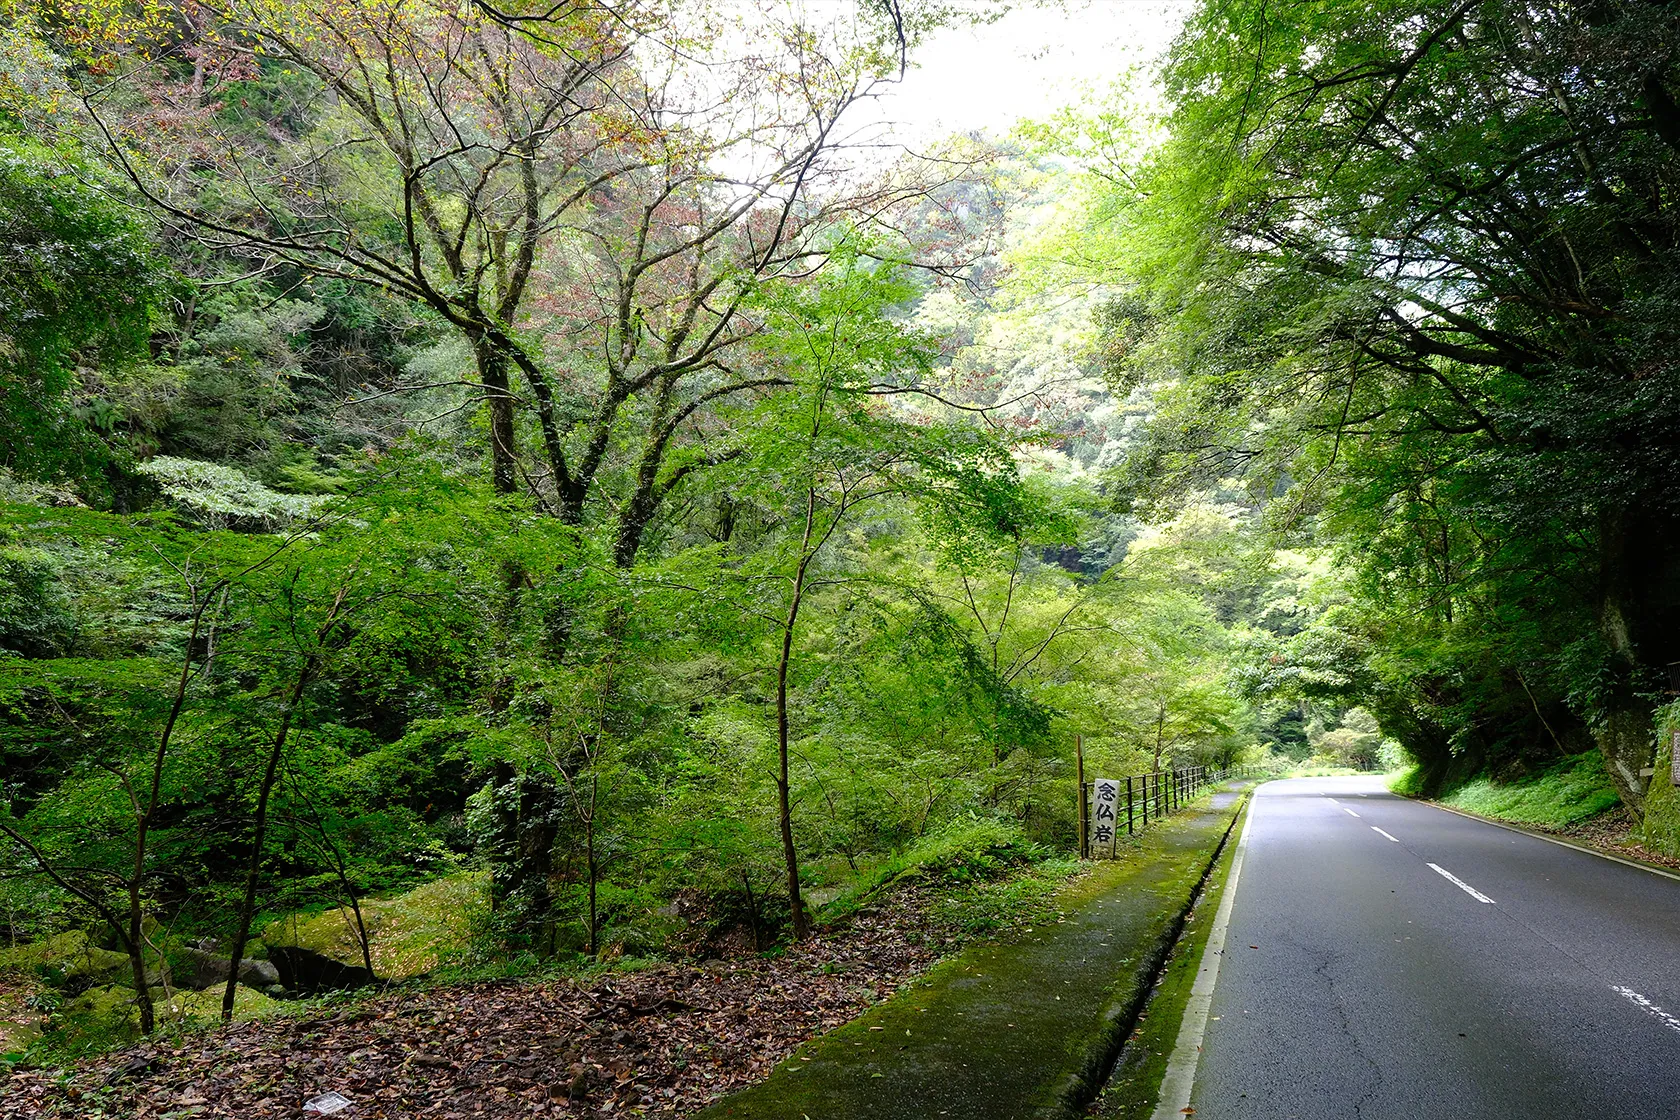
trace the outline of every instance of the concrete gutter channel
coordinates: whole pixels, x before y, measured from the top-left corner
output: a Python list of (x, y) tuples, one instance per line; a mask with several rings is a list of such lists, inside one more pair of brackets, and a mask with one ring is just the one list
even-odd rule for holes
[(972, 1120), (1058, 1120), (1080, 1116), (1103, 1087), (1240, 815), (1252, 782), (1233, 782), (1146, 834), (1121, 859), (1100, 865), (1061, 896), (1064, 920), (971, 948), (939, 966), (899, 994), (847, 1024), (802, 1046), (765, 1080), (694, 1115), (696, 1120), (929, 1120), (946, 1115)]

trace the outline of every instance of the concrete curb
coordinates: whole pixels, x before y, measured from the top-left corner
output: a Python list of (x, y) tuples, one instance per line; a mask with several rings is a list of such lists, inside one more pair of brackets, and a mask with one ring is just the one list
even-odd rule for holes
[(1254, 786), (1240, 790), (1236, 810), (1182, 902), (1172, 912), (1154, 936), (1131, 975), (1130, 990), (1111, 1004), (1104, 1026), (1088, 1045), (1082, 1068), (1068, 1079), (1058, 1096), (1057, 1106), (1039, 1111), (1036, 1120), (1074, 1120), (1085, 1116), (1087, 1107), (1103, 1089), (1118, 1058), (1147, 1005), (1171, 953), (1184, 932), (1186, 920), (1200, 898), (1233, 833), (1248, 808)]

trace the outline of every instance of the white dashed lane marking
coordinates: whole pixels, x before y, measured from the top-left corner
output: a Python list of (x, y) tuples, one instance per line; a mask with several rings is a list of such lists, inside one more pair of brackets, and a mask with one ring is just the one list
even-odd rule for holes
[(1655, 1004), (1645, 996), (1630, 988), (1624, 986), (1612, 985), (1612, 990), (1625, 997), (1638, 1006), (1651, 1014), (1671, 1029), (1680, 1033), (1680, 1019)]
[(1442, 867), (1434, 863), (1428, 863), (1429, 867), (1479, 901), (1485, 903), (1492, 904), (1496, 901), (1478, 891)]

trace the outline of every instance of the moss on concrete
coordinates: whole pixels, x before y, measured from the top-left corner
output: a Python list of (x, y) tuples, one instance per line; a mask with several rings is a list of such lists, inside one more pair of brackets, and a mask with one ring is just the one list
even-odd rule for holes
[[(1227, 842), (1185, 922), (1183, 930), (1160, 973), (1133, 1034), (1128, 1039), (1091, 1113), (1106, 1120), (1148, 1120), (1157, 1104), (1159, 1091), (1178, 1035), (1220, 901), (1229, 881), (1229, 873), (1237, 845)], [(1232, 835), (1242, 828), (1240, 817)]]
[(1210, 806), (1185, 811), (1070, 886), (1057, 900), (1065, 919), (1018, 930), (1005, 939), (974, 947), (939, 966), (900, 994), (852, 1022), (803, 1046), (764, 1082), (707, 1108), (695, 1120), (799, 1120), (921, 1120), (945, 1114), (979, 1120), (1075, 1115), (1095, 1094), (1176, 935), (1182, 916), (1237, 812), (1236, 795), (1224, 794)]
[(1673, 784), (1673, 745), (1676, 734), (1680, 734), (1680, 703), (1675, 703), (1658, 710), (1655, 721), (1658, 729), (1653, 778), (1646, 792), (1643, 820), (1640, 829), (1640, 842), (1649, 850), (1671, 856), (1680, 856), (1680, 789)]
[[(464, 949), (489, 910), (488, 875), (470, 872), (439, 879), (392, 898), (363, 900), (359, 905), (368, 934), (375, 974), (382, 979), (406, 979), (432, 970), (447, 953)], [(297, 913), (270, 924), (260, 934), (265, 946), (294, 946), (307, 949), (351, 966), (360, 966), (363, 960), (353, 912), (347, 907), (313, 914)]]

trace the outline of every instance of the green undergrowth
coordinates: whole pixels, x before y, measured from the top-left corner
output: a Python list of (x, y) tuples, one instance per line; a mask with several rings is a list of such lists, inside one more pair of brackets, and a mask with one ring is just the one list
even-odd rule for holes
[(1053, 920), (1059, 916), (1058, 895), (1068, 880), (1083, 869), (1081, 862), (1073, 858), (1056, 858), (1043, 861), (1023, 872), (1000, 880), (966, 883), (936, 899), (928, 912), (937, 924), (953, 928), (962, 938), (983, 937), (1009, 928), (1028, 927)]
[[(433, 881), (400, 895), (360, 903), (380, 986), (277, 1001), (246, 987), (239, 988), (235, 1017), (241, 1020), (312, 1014), (356, 1004), (392, 987), (427, 988), (503, 979), (590, 978), (656, 966), (661, 959), (627, 954), (606, 960), (573, 953), (550, 958), (492, 949), (482, 930), (488, 905), (486, 876), (464, 873)], [(935, 890), (928, 917), (961, 943), (1057, 920), (1057, 895), (1085, 865), (1032, 842), (1011, 822), (974, 818), (952, 823), (867, 871), (818, 913), (823, 924), (838, 925), (884, 892), (904, 883), (928, 884)], [(0, 1011), (22, 1020), (27, 999), (31, 1029), (0, 1033), (0, 1062), (57, 1066), (134, 1041), (138, 1035), (133, 991), (122, 986), (128, 972), (126, 956), (98, 948), (84, 932), (76, 931), (0, 953), (0, 977), (29, 982), (29, 990), (5, 991)], [(353, 965), (362, 963), (353, 917), (346, 908), (298, 912), (265, 925), (261, 935), (269, 944), (296, 944)], [(212, 1028), (218, 1017), (222, 988), (200, 992), (153, 989), (160, 1031), (170, 1035)], [(45, 1032), (32, 1026), (36, 1018), (44, 1019)], [(37, 1002), (46, 1015), (33, 1014)]]
[[(1488, 817), (1550, 828), (1568, 828), (1620, 804), (1599, 752), (1591, 751), (1562, 759), (1541, 772), (1515, 781), (1499, 782), (1483, 775), (1449, 790), (1436, 799), (1442, 804)], [(1421, 776), (1414, 769), (1401, 775), (1390, 784), (1393, 791), (1409, 796), (1419, 796)]]
[[(955, 821), (923, 837), (860, 876), (820, 910), (818, 917), (825, 925), (843, 921), (888, 888), (908, 882), (919, 881), (957, 885), (953, 897), (966, 896), (962, 886), (991, 884), (1022, 867), (1074, 861), (1057, 861), (1052, 850), (1028, 840), (1016, 823), (987, 818), (969, 818)], [(965, 893), (977, 909), (987, 908), (988, 891), (976, 889)], [(1050, 869), (1057, 882), (1067, 877)], [(1033, 888), (1022, 887), (1029, 894)]]
[[(368, 930), (369, 951), (376, 975), (385, 980), (402, 980), (434, 970), (442, 960), (464, 952), (489, 916), (489, 877), (483, 872), (464, 872), (431, 881), (392, 898), (360, 901), (361, 923)], [(363, 964), (355, 916), (347, 906), (314, 913), (293, 914), (270, 924), (261, 932), (264, 943), (295, 945), (321, 953), (349, 965)]]

